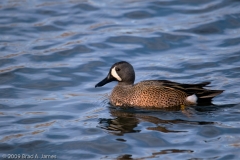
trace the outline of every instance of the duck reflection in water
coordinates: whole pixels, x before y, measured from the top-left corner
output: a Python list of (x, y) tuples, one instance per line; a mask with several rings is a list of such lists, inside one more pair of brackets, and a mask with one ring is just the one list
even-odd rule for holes
[(187, 132), (183, 130), (172, 130), (168, 129), (168, 126), (172, 124), (186, 124), (186, 123), (190, 124), (203, 125), (208, 124), (212, 124), (215, 122), (207, 122), (191, 121), (183, 120), (179, 119), (167, 120), (160, 119), (162, 113), (163, 114), (174, 114), (175, 112), (181, 114), (183, 113), (183, 116), (191, 116), (192, 113), (193, 107), (192, 110), (184, 110), (184, 112), (182, 112), (181, 107), (167, 108), (167, 111), (171, 110), (173, 112), (166, 112), (166, 109), (147, 109), (149, 110), (144, 109), (128, 108), (123, 108), (109, 107), (110, 113), (113, 118), (100, 118), (99, 121), (99, 127), (101, 128), (109, 131), (109, 133), (120, 136), (125, 134), (126, 133), (132, 133), (141, 132), (141, 130), (136, 128), (140, 122), (149, 122), (156, 125), (154, 128), (154, 126), (150, 126), (145, 129), (149, 130), (153, 130), (166, 133), (181, 132)]

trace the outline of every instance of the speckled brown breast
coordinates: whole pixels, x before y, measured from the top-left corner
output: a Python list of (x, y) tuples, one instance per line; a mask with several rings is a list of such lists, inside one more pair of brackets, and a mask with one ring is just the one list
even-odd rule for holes
[(131, 85), (125, 86), (117, 85), (113, 90), (110, 97), (110, 101), (113, 105), (118, 106), (134, 106), (146, 108), (152, 108), (154, 107), (159, 108), (172, 107), (182, 105), (190, 105), (192, 104), (185, 100), (188, 95), (184, 92), (172, 88), (159, 85), (155, 85), (151, 82), (147, 82), (149, 83), (139, 83), (135, 85)]

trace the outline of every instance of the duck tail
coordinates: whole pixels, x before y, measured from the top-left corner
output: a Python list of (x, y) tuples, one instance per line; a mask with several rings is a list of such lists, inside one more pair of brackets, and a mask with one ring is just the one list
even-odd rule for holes
[(200, 105), (208, 104), (212, 104), (211, 102), (214, 97), (222, 93), (224, 90), (209, 90), (205, 89), (201, 92), (196, 93), (196, 94), (198, 98), (197, 104), (198, 103)]

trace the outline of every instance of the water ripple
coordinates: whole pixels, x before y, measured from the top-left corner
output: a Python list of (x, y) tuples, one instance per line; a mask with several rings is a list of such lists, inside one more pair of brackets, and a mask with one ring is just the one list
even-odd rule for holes
[[(154, 1), (131, 0), (115, 1), (79, 1), (75, 0), (41, 1), (26, 0), (22, 1), (2, 0), (0, 4), (1, 13), (0, 18), (0, 120), (0, 152), (4, 154), (39, 154), (57, 155), (57, 159), (238, 159), (240, 142), (239, 117), (239, 101), (240, 41), (240, 21), (239, 2), (234, 0), (194, 1), (182, 0)], [(182, 111), (177, 108), (166, 110), (121, 109), (109, 106), (108, 94), (116, 83), (109, 84), (99, 89), (94, 88), (95, 84), (107, 75), (109, 67), (114, 63), (122, 60), (129, 61), (136, 70), (136, 82), (147, 79), (166, 79), (184, 83), (195, 83), (203, 81), (212, 81), (211, 88), (225, 90), (225, 92), (214, 99), (214, 106), (195, 106)]]

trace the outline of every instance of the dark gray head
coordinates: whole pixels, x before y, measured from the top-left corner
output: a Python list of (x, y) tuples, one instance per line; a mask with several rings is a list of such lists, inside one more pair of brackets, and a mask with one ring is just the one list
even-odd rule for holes
[(118, 81), (119, 83), (117, 84), (122, 85), (132, 85), (134, 83), (135, 77), (135, 73), (132, 65), (125, 61), (120, 61), (122, 62), (118, 62), (113, 65), (112, 66), (106, 78), (102, 80), (102, 81), (95, 85), (95, 87), (100, 87), (108, 83), (114, 81)]

